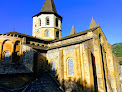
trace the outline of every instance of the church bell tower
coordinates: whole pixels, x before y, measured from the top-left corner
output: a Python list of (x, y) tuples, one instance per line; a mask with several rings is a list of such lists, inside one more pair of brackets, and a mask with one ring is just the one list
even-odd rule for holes
[(61, 16), (57, 14), (56, 8), (53, 0), (45, 0), (44, 4), (40, 12), (41, 13), (36, 14), (38, 15), (33, 16), (33, 36), (41, 39), (49, 39), (51, 40), (58, 39), (62, 38), (62, 32), (61, 28), (62, 18)]

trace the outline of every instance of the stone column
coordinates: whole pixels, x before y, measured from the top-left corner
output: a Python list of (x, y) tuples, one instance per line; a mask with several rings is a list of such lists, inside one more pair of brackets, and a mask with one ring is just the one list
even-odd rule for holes
[(13, 58), (14, 48), (15, 42), (12, 42), (12, 46), (11, 50), (12, 48), (10, 55), (11, 57), (10, 62), (14, 61), (11, 59), (13, 59), (12, 56)]
[(95, 63), (96, 67), (97, 78), (98, 90), (100, 92), (106, 92), (105, 86), (104, 73), (103, 72), (102, 59), (101, 53), (100, 44), (99, 40), (97, 36), (96, 35), (93, 39), (93, 41), (94, 53), (93, 53), (95, 57), (95, 61), (96, 65)]

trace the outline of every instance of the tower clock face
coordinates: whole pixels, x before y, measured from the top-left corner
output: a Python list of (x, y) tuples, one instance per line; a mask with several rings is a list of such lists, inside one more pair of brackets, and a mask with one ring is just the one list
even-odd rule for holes
[(40, 31), (38, 29), (36, 30), (37, 36), (38, 38), (40, 35)]

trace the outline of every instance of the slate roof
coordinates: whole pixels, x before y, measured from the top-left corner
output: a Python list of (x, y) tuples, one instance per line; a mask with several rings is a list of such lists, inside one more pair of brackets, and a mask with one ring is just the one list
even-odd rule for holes
[(96, 30), (98, 28), (100, 28), (100, 26), (97, 27), (83, 31), (75, 34), (64, 37), (63, 38), (51, 41), (51, 43), (52, 43), (64, 40), (76, 37), (82, 35), (89, 33), (87, 32), (92, 32)]
[(0, 74), (9, 74), (22, 73), (32, 73), (32, 71), (23, 64), (18, 64), (6, 62), (0, 62)]
[(45, 0), (45, 1), (41, 10), (41, 12), (48, 12), (53, 13), (57, 13), (55, 5), (53, 0)]
[(59, 86), (53, 78), (49, 73), (45, 73), (41, 75), (41, 77), (34, 82), (28, 87), (27, 86), (26, 90), (22, 91), (25, 92), (63, 92), (59, 87)]
[(33, 38), (36, 39), (44, 41), (52, 41), (50, 40), (42, 39), (32, 36), (25, 34), (13, 31), (13, 32), (4, 33), (0, 33), (0, 34), (4, 34), (2, 35), (6, 34), (19, 35), (25, 37)]
[(13, 34), (22, 35), (23, 36), (32, 38), (44, 41), (52, 43), (59, 41), (60, 41), (72, 38), (82, 35), (87, 34), (89, 32), (96, 30), (98, 28), (100, 28), (100, 26), (96, 26), (98, 27), (95, 27), (91, 29), (86, 30), (72, 35), (66, 36), (60, 39), (53, 40), (49, 40), (37, 38), (32, 36), (20, 33), (16, 32), (15, 32), (1, 33), (2, 34)]
[(35, 49), (43, 50), (47, 50), (48, 48), (49, 47), (45, 47), (33, 45), (29, 44), (24, 44)]

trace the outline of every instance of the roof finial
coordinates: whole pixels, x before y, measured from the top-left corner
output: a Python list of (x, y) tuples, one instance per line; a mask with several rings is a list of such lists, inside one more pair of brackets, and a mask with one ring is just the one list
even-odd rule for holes
[(98, 25), (99, 27), (99, 22)]
[(89, 27), (89, 29), (91, 29), (95, 27), (97, 27), (97, 25), (94, 19), (93, 20), (93, 16), (91, 22), (91, 23)]
[(76, 34), (77, 33), (74, 27), (74, 26), (73, 24), (72, 29), (70, 33), (70, 35)]

